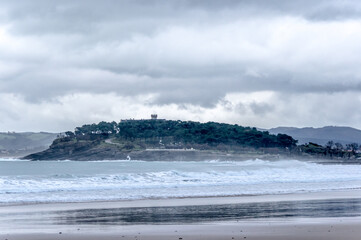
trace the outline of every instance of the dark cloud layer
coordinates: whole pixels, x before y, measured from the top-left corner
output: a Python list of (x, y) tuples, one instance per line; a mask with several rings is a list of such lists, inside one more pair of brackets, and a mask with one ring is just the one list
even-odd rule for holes
[[(243, 114), (265, 117), (264, 126), (278, 125), (284, 123), (275, 116), (288, 113), (288, 109), (296, 109), (284, 96), (308, 100), (311, 94), (313, 102), (322, 102), (325, 97), (341, 110), (351, 103), (346, 100), (332, 97), (352, 94), (352, 101), (361, 102), (356, 96), (361, 93), (361, 45), (361, 4), (357, 1), (326, 0), (310, 1), (260, 1), (230, 1), (162, 1), (158, 0), (126, 1), (105, 0), (69, 1), (36, 1), (2, 1), (0, 12), (0, 93), (18, 103), (12, 110), (2, 105), (0, 111), (7, 116), (18, 116), (22, 105), (27, 108), (42, 106), (63, 111), (56, 103), (66, 104), (68, 96), (91, 96), (112, 99), (118, 98), (138, 99), (139, 105), (166, 111), (172, 116), (168, 107), (187, 109), (184, 115), (202, 120), (212, 120), (217, 111), (227, 113), (231, 122), (237, 122), (237, 117)], [(320, 118), (316, 124), (346, 124), (330, 113), (335, 109), (331, 107), (324, 111), (329, 118)], [(354, 121), (348, 124), (361, 127), (358, 123), (361, 114), (356, 110), (350, 118)], [(299, 109), (290, 119), (298, 119), (301, 112), (311, 114), (311, 108), (304, 110)], [(271, 92), (273, 97), (267, 98), (258, 92)], [(235, 94), (239, 94), (245, 99), (231, 98)], [(87, 121), (79, 117), (74, 122)], [(143, 101), (144, 96), (152, 97)], [(252, 125), (251, 117), (247, 124)]]

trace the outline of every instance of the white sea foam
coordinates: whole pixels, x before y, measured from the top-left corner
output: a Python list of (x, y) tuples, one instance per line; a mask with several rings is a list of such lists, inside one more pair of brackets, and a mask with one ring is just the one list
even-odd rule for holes
[(123, 160), (99, 160), (87, 161), (88, 162), (92, 162), (103, 163), (107, 163), (122, 162), (134, 162), (132, 163), (137, 162), (147, 162), (143, 160), (135, 160), (125, 159)]
[[(238, 195), (247, 194), (267, 194), (288, 193), (304, 191), (309, 192), (336, 189), (361, 188), (361, 165), (324, 165), (293, 160), (281, 161), (247, 160), (249, 161), (215, 161), (193, 162), (177, 162), (107, 161), (99, 165), (99, 162), (26, 162), (22, 163), (25, 170), (13, 169), (14, 174), (8, 174), (0, 171), (0, 203), (23, 202), (44, 202), (79, 201), (152, 198), (177, 197), (210, 196)], [(19, 164), (7, 165), (3, 166), (8, 168), (15, 167), (19, 168)]]
[(27, 160), (15, 158), (0, 158), (0, 162), (6, 162), (21, 161), (29, 161), (31, 160)]

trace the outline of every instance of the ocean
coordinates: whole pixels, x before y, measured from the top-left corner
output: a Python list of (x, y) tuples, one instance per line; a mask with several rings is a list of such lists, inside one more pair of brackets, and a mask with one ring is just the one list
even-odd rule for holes
[(270, 194), (301, 193), (351, 189), (361, 188), (361, 165), (327, 165), (294, 160), (266, 161), (257, 159), (244, 161), (193, 161), (181, 162), (118, 160), (120, 161), (27, 161), (15, 159), (0, 159), (0, 205), (7, 205), (35, 203), (77, 202), (150, 199), (190, 197), (210, 197)]

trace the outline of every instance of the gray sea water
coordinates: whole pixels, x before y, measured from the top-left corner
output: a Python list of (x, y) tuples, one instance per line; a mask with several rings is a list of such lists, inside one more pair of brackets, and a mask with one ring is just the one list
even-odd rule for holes
[(115, 161), (25, 161), (14, 159), (0, 159), (0, 204), (5, 205), (10, 204), (60, 202), (72, 202), (118, 200), (213, 196), (230, 196), (254, 194), (273, 194), (322, 191), (361, 188), (361, 165), (325, 165), (294, 160), (272, 161), (255, 160), (241, 161), (195, 161), (179, 162)]

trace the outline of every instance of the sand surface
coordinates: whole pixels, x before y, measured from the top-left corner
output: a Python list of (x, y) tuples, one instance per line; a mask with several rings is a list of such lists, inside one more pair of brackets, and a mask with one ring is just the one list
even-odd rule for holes
[(277, 220), (271, 219), (267, 220), (247, 221), (200, 224), (184, 225), (146, 225), (124, 226), (109, 226), (93, 228), (85, 226), (59, 226), (55, 229), (49, 229), (45, 232), (14, 233), (8, 234), (0, 234), (0, 239), (17, 240), (48, 240), (75, 239), (83, 240), (102, 239), (122, 239), (126, 240), (135, 239), (147, 239), (151, 240), (172, 239), (178, 240), (183, 239), (229, 239), (280, 239), (320, 239), (335, 239), (359, 240), (361, 236), (361, 218), (328, 218), (326, 219), (295, 219), (291, 220), (287, 219)]
[[(147, 239), (151, 240), (172, 239), (180, 240), (193, 239), (327, 239), (361, 239), (361, 210), (360, 206), (361, 192), (358, 188), (353, 190), (316, 193), (308, 193), (276, 195), (204, 198), (170, 199), (109, 202), (73, 203), (40, 204), (9, 206), (0, 206), (0, 240), (20, 240), (85, 239), (89, 240), (96, 239)], [(139, 210), (152, 209), (154, 216), (160, 213), (153, 209), (167, 209), (167, 205), (171, 209), (187, 209), (189, 205), (192, 211), (196, 213), (193, 222), (176, 222), (181, 213), (177, 212), (163, 216), (160, 221), (148, 222), (144, 224), (120, 221), (120, 216), (126, 215), (131, 218), (133, 213), (143, 213)], [(245, 205), (247, 211), (250, 204), (255, 204), (256, 212), (246, 215), (247, 219), (243, 219), (233, 215), (222, 221), (212, 221), (212, 216), (216, 216), (219, 210), (230, 211), (229, 206), (239, 206), (234, 211)], [(318, 212), (326, 214), (316, 207), (315, 217), (302, 217), (303, 212), (309, 214), (309, 207), (318, 206), (320, 202), (328, 206), (329, 202), (337, 205), (326, 209), (333, 217), (318, 217)], [(296, 205), (297, 211), (302, 210), (300, 215), (294, 215), (290, 217), (286, 214), (278, 214), (278, 210), (282, 213), (284, 207), (290, 205), (291, 214)], [(210, 218), (204, 218), (204, 210), (213, 213)], [(337, 207), (339, 203), (354, 204), (346, 207)], [(259, 217), (258, 212), (266, 211), (265, 217)], [(109, 221), (108, 213), (113, 213), (113, 218)], [(301, 202), (301, 208), (296, 204)], [(271, 208), (272, 213), (267, 217)], [(216, 209), (212, 206), (221, 206)], [(352, 217), (348, 217), (351, 213)]]

